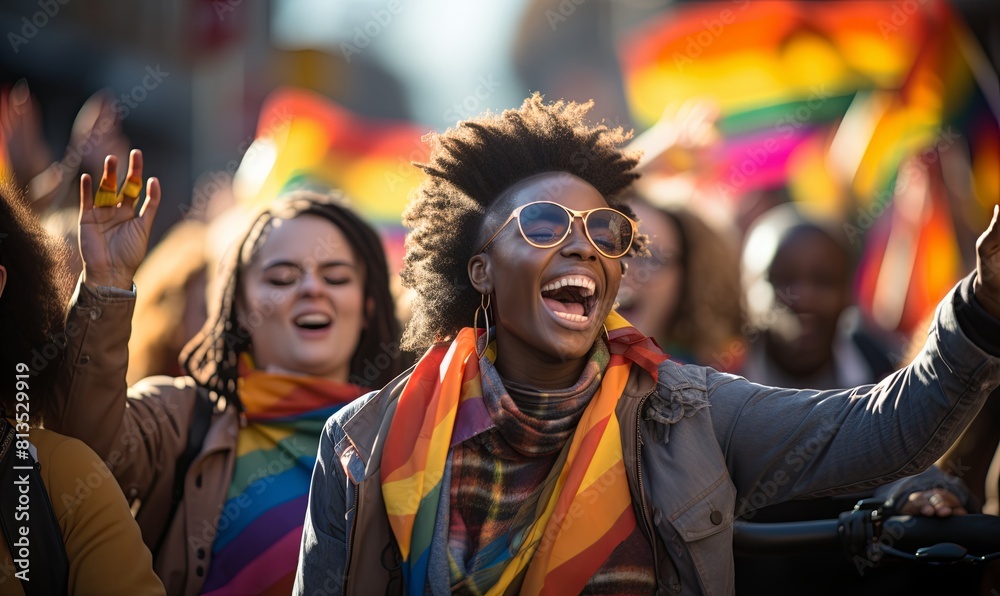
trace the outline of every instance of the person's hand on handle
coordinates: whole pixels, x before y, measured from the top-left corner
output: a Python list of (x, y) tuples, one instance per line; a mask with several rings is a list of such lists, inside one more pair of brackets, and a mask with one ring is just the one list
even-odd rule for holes
[(995, 318), (1000, 320), (1000, 220), (1000, 206), (995, 206), (992, 220), (988, 228), (979, 238), (977, 242), (977, 276), (973, 287), (975, 298), (984, 309)]
[(953, 515), (964, 515), (968, 513), (958, 496), (944, 488), (936, 488), (910, 494), (906, 501), (899, 510), (900, 515), (919, 515), (927, 517), (947, 517)]
[(141, 151), (133, 150), (129, 157), (129, 170), (121, 190), (117, 195), (117, 157), (109, 156), (105, 159), (103, 176), (95, 198), (92, 180), (89, 174), (81, 175), (80, 192), (81, 205), (79, 239), (81, 256), (84, 264), (83, 281), (88, 287), (110, 286), (131, 290), (134, 273), (144, 258), (153, 221), (161, 199), (159, 181), (151, 177), (146, 184), (146, 197), (138, 217), (135, 213), (135, 205), (141, 193), (143, 160)]

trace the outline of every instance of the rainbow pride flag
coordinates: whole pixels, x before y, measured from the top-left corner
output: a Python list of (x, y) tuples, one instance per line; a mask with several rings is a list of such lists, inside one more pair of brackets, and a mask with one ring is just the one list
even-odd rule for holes
[[(579, 593), (612, 552), (632, 532), (636, 523), (624, 465), (618, 421), (614, 413), (634, 362), (656, 378), (658, 366), (667, 356), (613, 310), (606, 321), (611, 358), (598, 391), (587, 407), (570, 442), (554, 486), (541, 497), (533, 522), (515, 535), (502, 559), (493, 563), (502, 569), (494, 585), (474, 587), (482, 593), (496, 595), (505, 594), (519, 575), (524, 572), (521, 594), (556, 594)], [(492, 425), (482, 403), (483, 393), (476, 345), (479, 338), (473, 328), (463, 328), (452, 343), (435, 345), (421, 358), (400, 397), (387, 437), (381, 464), (382, 490), (391, 527), (401, 550), (406, 593), (414, 594), (426, 592), (430, 551), (442, 499), (448, 499), (448, 487), (442, 485), (450, 449)], [(586, 511), (586, 523), (567, 523), (573, 510)]]
[(321, 432), (328, 418), (365, 391), (360, 387), (319, 378), (265, 372), (254, 368), (250, 356), (243, 354), (240, 361), (239, 394), (247, 424), (239, 430), (236, 445), (236, 460), (230, 485), (217, 527), (218, 532), (212, 547), (212, 556), (202, 593), (213, 596), (232, 594), (289, 594), (293, 586), (308, 498), (308, 494)]
[(421, 143), (422, 129), (409, 122), (368, 119), (342, 108), (323, 96), (301, 89), (283, 89), (274, 92), (262, 106), (255, 141), (247, 151), (234, 179), (234, 193), (239, 203), (252, 207), (266, 205), (284, 190), (301, 187), (323, 190), (339, 189), (344, 192), (361, 215), (379, 229), (385, 243), (391, 268), (397, 272), (402, 263), (404, 231), (400, 223), (409, 190), (418, 183), (420, 173), (409, 162), (426, 160), (429, 150)]
[[(699, 187), (737, 200), (749, 191), (782, 187), (804, 207), (845, 218), (850, 241), (861, 240), (864, 254), (858, 278), (859, 302), (864, 310), (886, 328), (909, 332), (973, 263), (962, 261), (960, 247), (969, 245), (986, 223), (1000, 192), (1000, 85), (973, 36), (945, 0), (921, 2), (754, 2), (736, 0), (684, 6), (642, 28), (621, 50), (627, 93), (636, 122), (650, 125), (679, 102), (708, 101), (718, 106), (722, 143), (713, 160), (715, 167)], [(919, 177), (925, 194), (908, 196), (905, 206), (896, 205), (897, 175), (903, 163), (917, 156), (927, 164)], [(949, 192), (949, 186), (970, 189), (962, 197)]]
[(789, 166), (802, 145), (840, 121), (858, 90), (899, 86), (919, 49), (919, 31), (909, 28), (887, 38), (884, 23), (892, 23), (894, 6), (884, 2), (761, 2), (737, 1), (702, 3), (684, 6), (642, 27), (621, 49), (621, 60), (625, 76), (626, 92), (634, 119), (641, 127), (653, 124), (673, 105), (687, 101), (706, 101), (718, 106), (723, 146), (714, 159), (716, 166), (713, 176), (717, 191), (734, 198), (753, 190), (783, 186), (789, 175)]
[[(923, 36), (922, 46), (901, 88), (889, 94), (872, 127), (853, 178), (853, 189), (861, 204), (859, 213), (872, 212), (891, 200), (867, 244), (858, 279), (859, 304), (886, 328), (909, 332), (926, 319), (943, 296), (975, 263), (963, 262), (961, 245), (970, 245), (989, 220), (993, 206), (1000, 197), (1000, 88), (997, 78), (968, 29), (945, 1), (938, 0), (913, 17)], [(969, 189), (961, 194), (950, 192), (944, 181), (947, 174), (952, 187)]]

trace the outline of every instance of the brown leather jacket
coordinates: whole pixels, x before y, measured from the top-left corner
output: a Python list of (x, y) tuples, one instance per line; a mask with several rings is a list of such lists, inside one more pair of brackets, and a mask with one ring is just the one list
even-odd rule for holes
[(108, 464), (132, 506), (144, 540), (151, 549), (160, 544), (153, 566), (170, 594), (200, 594), (208, 568), (217, 525), (233, 473), (236, 439), (241, 422), (233, 407), (215, 414), (201, 451), (190, 466), (185, 483), (184, 497), (171, 524), (167, 518), (172, 496), (176, 461), (185, 449), (196, 393), (192, 378), (151, 377), (128, 389), (125, 378), (134, 298), (96, 294), (81, 284), (70, 306), (66, 329), (67, 343), (65, 369), (59, 390), (59, 415), (47, 424), (50, 429), (83, 440)]

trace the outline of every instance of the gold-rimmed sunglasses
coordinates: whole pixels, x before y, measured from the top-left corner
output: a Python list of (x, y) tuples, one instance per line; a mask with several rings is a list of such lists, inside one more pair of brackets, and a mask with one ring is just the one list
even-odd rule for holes
[(637, 233), (637, 224), (630, 218), (621, 212), (611, 208), (605, 207), (582, 211), (574, 210), (550, 201), (536, 201), (521, 206), (515, 209), (497, 231), (483, 246), (479, 252), (484, 251), (510, 222), (516, 218), (521, 235), (528, 244), (537, 248), (552, 248), (562, 243), (569, 235), (572, 228), (572, 222), (578, 217), (583, 220), (586, 236), (593, 246), (605, 257), (616, 259), (625, 256), (631, 248)]

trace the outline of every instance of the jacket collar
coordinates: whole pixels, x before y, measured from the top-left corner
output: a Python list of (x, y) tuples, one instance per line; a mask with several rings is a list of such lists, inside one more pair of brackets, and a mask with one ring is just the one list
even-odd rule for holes
[[(394, 409), (397, 400), (413, 371), (415, 366), (411, 367), (391, 381), (382, 389), (378, 391), (357, 410), (343, 425), (343, 430), (345, 435), (364, 462), (368, 463), (372, 456), (376, 441), (384, 438), (384, 433), (381, 428), (385, 424), (392, 418), (386, 414), (390, 408)], [(371, 432), (375, 428), (380, 432)]]

